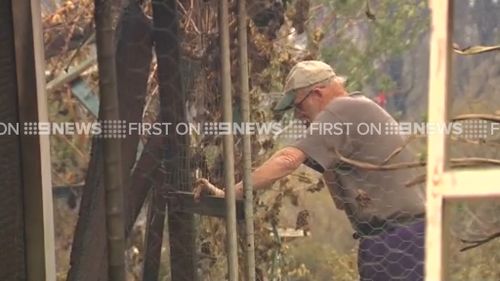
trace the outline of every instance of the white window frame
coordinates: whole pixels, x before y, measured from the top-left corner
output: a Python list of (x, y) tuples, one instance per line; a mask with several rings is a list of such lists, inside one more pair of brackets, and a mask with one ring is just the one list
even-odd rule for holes
[[(427, 172), (426, 236), (425, 281), (445, 281), (447, 267), (445, 251), (443, 245), (444, 236), (443, 225), (444, 221), (443, 217), (445, 200), (458, 199), (486, 198), (500, 195), (499, 181), (500, 177), (500, 169), (470, 169), (457, 171), (448, 169), (449, 165), (448, 152), (448, 141), (446, 134), (429, 134), (428, 139)], [(435, 124), (439, 123), (444, 124), (448, 122), (448, 113), (449, 105), (448, 100), (450, 85), (453, 20), (453, 0), (429, 0), (429, 6), (432, 12), (432, 18), (430, 48), (428, 122)]]

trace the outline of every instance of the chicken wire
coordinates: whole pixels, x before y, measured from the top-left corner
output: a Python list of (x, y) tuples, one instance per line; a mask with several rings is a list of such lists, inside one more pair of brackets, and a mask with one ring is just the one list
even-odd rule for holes
[[(0, 223), (2, 242), (1, 246), (3, 250), (0, 259), (3, 265), (0, 274), (0, 278), (4, 280), (19, 278), (25, 278), (26, 262), (24, 254), (26, 247), (24, 233), (24, 222), (22, 182), (21, 173), (21, 155), (20, 150), (19, 137), (14, 135), (6, 135), (1, 137), (1, 145), (4, 150), (1, 163), (2, 193), (2, 210), (0, 214)], [(2, 78), (0, 82), (0, 88), (6, 99), (2, 103), (0, 120), (6, 123), (10, 122), (14, 123), (18, 121), (15, 72), (16, 67), (14, 53), (15, 53), (13, 27), (13, 16), (11, 12), (12, 7), (10, 2), (3, 2), (0, 11), (0, 19), (2, 26), (2, 31), (0, 31), (0, 39), (3, 43), (0, 54)]]

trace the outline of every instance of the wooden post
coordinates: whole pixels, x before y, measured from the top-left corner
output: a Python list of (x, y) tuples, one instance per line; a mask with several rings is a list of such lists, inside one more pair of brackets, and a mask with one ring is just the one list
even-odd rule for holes
[[(443, 280), (444, 270), (443, 271), (444, 248), (442, 243), (444, 236), (442, 227), (443, 223), (444, 201), (439, 191), (443, 186), (443, 179), (445, 171), (448, 167), (447, 135), (443, 134), (432, 134), (428, 136), (427, 185), (427, 195), (426, 244), (426, 261), (425, 266), (426, 280)], [(453, 9), (450, 0), (434, 0), (429, 3), (432, 11), (432, 22), (430, 46), (429, 95), (429, 123), (445, 124), (448, 120), (448, 103), (451, 63), (451, 38), (453, 29), (452, 18)]]
[[(447, 221), (444, 215), (444, 207), (446, 200), (453, 199), (480, 198), (490, 198), (494, 196), (500, 196), (500, 189), (498, 189), (498, 182), (500, 178), (500, 169), (449, 170), (448, 147), (448, 137), (443, 133), (438, 134), (434, 133), (428, 136), (426, 211), (427, 216), (426, 237), (425, 280), (439, 281), (447, 280), (447, 252), (444, 244), (447, 241), (443, 226)], [(432, 13), (431, 44), (429, 80), (429, 124), (447, 124), (448, 120), (448, 102), (451, 74), (451, 43), (453, 27), (453, 0), (430, 0), (430, 6)]]
[[(50, 281), (56, 279), (55, 264), (54, 230), (53, 217), (50, 152), (49, 135), (30, 135), (21, 137), (21, 150), (22, 158), (21, 163), (24, 198), (25, 235), (27, 280), (39, 281), (44, 280)], [(47, 102), (45, 92), (44, 60), (40, 2), (36, 0), (18, 0), (12, 1), (15, 47), (19, 117), (19, 121), (22, 125), (26, 122), (48, 122)]]
[(97, 57), (99, 72), (99, 86), (101, 103), (100, 104), (101, 119), (104, 123), (103, 157), (104, 167), (105, 206), (106, 212), (105, 220), (106, 222), (107, 253), (109, 270), (108, 271), (109, 281), (125, 281), (125, 246), (124, 189), (122, 179), (122, 153), (121, 148), (122, 142), (120, 138), (117, 134), (113, 135), (111, 130), (113, 122), (117, 122), (121, 123), (119, 116), (119, 106), (117, 90), (117, 77), (116, 72), (115, 49), (112, 12), (112, 2), (104, 0), (95, 0), (94, 16), (96, 28), (96, 37)]

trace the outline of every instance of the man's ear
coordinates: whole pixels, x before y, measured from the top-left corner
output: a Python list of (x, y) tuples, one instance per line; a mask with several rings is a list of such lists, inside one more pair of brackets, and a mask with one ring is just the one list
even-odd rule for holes
[(322, 90), (325, 88), (314, 88), (312, 91), (313, 94), (320, 98), (323, 98), (325, 94), (326, 93)]

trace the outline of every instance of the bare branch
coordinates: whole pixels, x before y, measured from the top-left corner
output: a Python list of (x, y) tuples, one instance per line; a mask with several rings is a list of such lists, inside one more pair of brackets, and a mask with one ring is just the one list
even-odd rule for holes
[[(343, 156), (337, 151), (336, 152), (337, 156), (339, 157), (340, 161), (359, 168), (367, 170), (393, 170), (411, 168), (422, 167), (426, 165), (426, 161), (404, 162), (393, 164), (377, 165), (370, 163), (347, 158)], [(470, 157), (468, 158), (458, 158), (450, 159), (451, 166), (452, 168), (473, 166), (484, 165), (500, 165), (500, 160), (486, 158), (474, 157)]]
[(457, 44), (453, 44), (453, 48), (455, 52), (461, 55), (472, 55), (489, 52), (494, 51), (500, 51), (500, 45), (490, 46), (485, 46), (481, 45), (471, 46), (461, 49), (460, 48)]
[(451, 165), (452, 168), (465, 167), (469, 166), (482, 165), (500, 165), (500, 160), (487, 158), (475, 157), (469, 157), (465, 158), (460, 158), (450, 159)]
[(483, 239), (477, 240), (470, 240), (460, 239), (462, 243), (470, 244), (472, 244), (461, 249), (460, 248), (460, 252), (464, 252), (464, 251), (478, 247), (491, 241), (496, 238), (499, 238), (500, 236), (500, 231), (490, 235)]
[(381, 165), (385, 165), (386, 164), (393, 158), (397, 155), (413, 140), (418, 136), (416, 135), (411, 135), (411, 136), (407, 138), (403, 144), (392, 152), (381, 164)]
[(370, 7), (370, 0), (367, 0), (366, 3), (365, 15), (371, 20), (374, 21), (376, 20), (376, 16), (375, 15), (372, 11)]
[(488, 143), (485, 139), (471, 140), (472, 139), (459, 138), (452, 136), (451, 135), (450, 140), (463, 143), (479, 145), (482, 144), (495, 144), (493, 143)]
[(426, 183), (425, 182), (427, 178), (426, 174), (422, 174), (413, 179), (409, 181), (405, 184), (405, 187), (412, 187), (419, 184), (424, 183)]
[(452, 122), (454, 122), (466, 120), (476, 119), (494, 122), (500, 122), (500, 117), (499, 115), (485, 114), (462, 114), (464, 115), (459, 115), (453, 118), (452, 117)]

